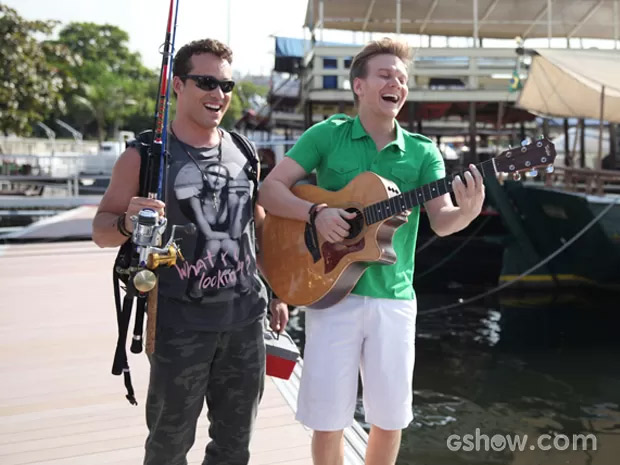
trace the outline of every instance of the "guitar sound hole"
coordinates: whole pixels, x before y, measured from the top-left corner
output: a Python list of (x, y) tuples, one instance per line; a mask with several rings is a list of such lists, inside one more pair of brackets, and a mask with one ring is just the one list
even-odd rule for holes
[(345, 239), (352, 239), (359, 235), (363, 228), (364, 224), (364, 220), (363, 215), (361, 211), (352, 207), (345, 210), (349, 213), (355, 213), (356, 217), (350, 220), (346, 220), (350, 227), (349, 234)]

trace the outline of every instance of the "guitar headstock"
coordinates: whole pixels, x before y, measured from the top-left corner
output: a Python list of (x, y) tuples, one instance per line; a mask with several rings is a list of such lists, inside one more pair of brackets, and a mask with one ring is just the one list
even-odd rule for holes
[(494, 165), (497, 173), (508, 173), (518, 178), (521, 172), (530, 172), (542, 167), (546, 167), (551, 169), (556, 157), (556, 152), (554, 144), (548, 139), (543, 138), (524, 146), (512, 148), (502, 152), (493, 159)]

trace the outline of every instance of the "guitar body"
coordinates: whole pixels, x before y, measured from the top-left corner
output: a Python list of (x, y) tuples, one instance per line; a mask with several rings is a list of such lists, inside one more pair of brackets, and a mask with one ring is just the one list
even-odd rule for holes
[(264, 270), (266, 279), (276, 295), (288, 304), (323, 309), (335, 304), (349, 294), (369, 264), (375, 263), (392, 264), (396, 262), (392, 241), (395, 230), (407, 221), (406, 216), (401, 214), (368, 226), (364, 220), (363, 209), (367, 206), (400, 194), (398, 187), (392, 182), (370, 172), (364, 172), (356, 177), (345, 187), (339, 191), (333, 192), (310, 185), (297, 185), (291, 189), (296, 196), (314, 203), (324, 203), (331, 207), (359, 212), (358, 217), (351, 221), (350, 236), (340, 243), (332, 244), (316, 233), (306, 222), (284, 218), (268, 213), (264, 223), (261, 249), (264, 259)]
[[(371, 172), (364, 172), (356, 177), (343, 189), (333, 192), (310, 185), (293, 186), (292, 192), (297, 196), (311, 202), (344, 209), (358, 214), (354, 220), (347, 220), (351, 227), (349, 236), (342, 243), (332, 244), (320, 237), (314, 228), (304, 222), (279, 217), (268, 213), (265, 220), (262, 237), (263, 266), (267, 281), (278, 297), (289, 304), (321, 309), (333, 305), (349, 294), (369, 264), (375, 263), (392, 264), (396, 262), (392, 241), (396, 229), (407, 221), (405, 212), (423, 203), (453, 191), (453, 182), (456, 175), (442, 178), (401, 194), (398, 188), (394, 183)], [(541, 139), (516, 149), (510, 149), (476, 166), (483, 177), (495, 175), (500, 172), (514, 175), (540, 167), (551, 168), (556, 156), (554, 144), (547, 139)]]

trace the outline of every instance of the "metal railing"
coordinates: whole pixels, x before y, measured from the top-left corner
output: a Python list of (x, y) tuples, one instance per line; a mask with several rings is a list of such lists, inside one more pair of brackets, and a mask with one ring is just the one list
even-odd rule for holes
[[(409, 70), (410, 101), (415, 99), (416, 93), (433, 91), (434, 94), (460, 93), (476, 91), (482, 95), (486, 92), (494, 94), (492, 98), (509, 101), (514, 100), (514, 94), (509, 92), (509, 83), (517, 64), (518, 58), (514, 48), (414, 48), (411, 53), (413, 58)], [(350, 91), (349, 70), (352, 57), (361, 50), (362, 46), (317, 46), (309, 51), (304, 60), (305, 72), (302, 81), (302, 94), (304, 98), (320, 97), (330, 99), (343, 98), (343, 91)]]
[[(53, 155), (41, 156), (20, 154), (8, 155), (0, 155), (0, 195), (8, 195), (12, 194), (27, 196), (66, 196), (70, 197), (80, 195), (80, 191), (85, 191), (95, 181), (110, 178), (114, 164), (119, 157), (108, 155), (73, 155), (69, 156)], [(268, 163), (270, 159), (275, 163), (281, 161), (287, 150), (295, 144), (295, 140), (279, 139), (281, 140), (257, 140), (253, 141), (258, 150), (263, 162)], [(89, 194), (94, 194), (93, 188), (89, 190)], [(104, 189), (100, 189), (102, 194)]]
[(599, 170), (583, 168), (565, 167), (555, 167), (554, 173), (545, 173), (545, 185), (549, 187), (558, 187), (571, 192), (582, 192), (591, 195), (597, 195), (601, 196), (612, 193), (620, 193), (620, 171), (614, 170)]
[(22, 174), (27, 175), (31, 174), (61, 177), (73, 176), (80, 173), (101, 174), (110, 174), (114, 164), (118, 157), (111, 155), (31, 155), (30, 154), (6, 154), (0, 155), (0, 175)]
[(77, 141), (72, 139), (29, 138), (0, 136), (0, 154), (5, 154), (18, 153), (26, 155), (41, 155), (54, 154), (60, 155), (70, 153), (97, 154), (100, 144), (96, 141)]

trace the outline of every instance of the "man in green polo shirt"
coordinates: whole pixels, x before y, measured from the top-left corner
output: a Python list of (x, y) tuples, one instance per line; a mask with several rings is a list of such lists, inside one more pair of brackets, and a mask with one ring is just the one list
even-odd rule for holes
[[(397, 260), (393, 265), (370, 265), (362, 276), (351, 294), (336, 305), (324, 310), (309, 310), (306, 314), (306, 341), (303, 370), (298, 402), (297, 419), (314, 431), (312, 447), (314, 465), (342, 465), (344, 456), (343, 429), (352, 423), (356, 400), (358, 374), (361, 369), (366, 420), (371, 426), (366, 458), (366, 465), (391, 465), (395, 463), (400, 444), (401, 432), (412, 420), (412, 388), (415, 353), (415, 323), (417, 308), (413, 286), (414, 257), (419, 217), (419, 206), (409, 213), (408, 221), (397, 230), (392, 240)], [(318, 186), (333, 191), (341, 189), (362, 172), (371, 171), (394, 182), (404, 192), (443, 178), (445, 174), (443, 159), (434, 143), (426, 137), (404, 131), (395, 119), (407, 98), (409, 49), (406, 44), (388, 39), (369, 43), (353, 60), (349, 76), (359, 116), (335, 115), (307, 130), (283, 160), (268, 176), (261, 187), (259, 201), (267, 210), (280, 216), (306, 221), (314, 214), (317, 233), (331, 243), (343, 241), (350, 227), (346, 220), (355, 216), (325, 204), (316, 206), (293, 195), (289, 188), (309, 173), (316, 169)], [(444, 236), (465, 228), (480, 212), (484, 198), (484, 187), (481, 175), (471, 164), (464, 181), (456, 177), (452, 185), (458, 205), (453, 205), (449, 193), (426, 201), (425, 206), (432, 228), (439, 235)]]

